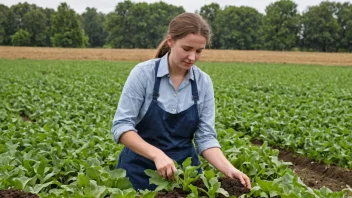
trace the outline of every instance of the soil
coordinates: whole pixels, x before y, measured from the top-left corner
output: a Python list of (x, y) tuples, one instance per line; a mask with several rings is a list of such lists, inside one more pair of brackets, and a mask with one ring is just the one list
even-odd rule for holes
[[(234, 50), (211, 50), (207, 49), (203, 51), (200, 61), (209, 62), (235, 62), (258, 63), (298, 64), (320, 65), (341, 66), (352, 66), (352, 54), (348, 53), (328, 53), (306, 52), (294, 52), (272, 51)], [(100, 49), (86, 48), (80, 49), (74, 48), (60, 48), (38, 47), (20, 47), (0, 46), (0, 59), (19, 59), (50, 60), (101, 60), (124, 61), (143, 61), (151, 59), (155, 55), (156, 51), (155, 49)]]
[(29, 117), (23, 112), (21, 112), (20, 115), (25, 122), (28, 121), (30, 121)]
[[(301, 179), (306, 185), (310, 187), (315, 189), (319, 189), (325, 186), (326, 187), (333, 191), (340, 191), (346, 187), (346, 185), (352, 186), (352, 170), (345, 169), (334, 165), (328, 165), (312, 160), (305, 156), (299, 155), (291, 151), (289, 151), (272, 146), (274, 148), (279, 150), (279, 159), (285, 161), (292, 162), (293, 166), (290, 167)], [(257, 140), (253, 140), (251, 144), (261, 145), (263, 141)]]
[[(238, 197), (238, 196), (249, 193), (251, 191), (242, 185), (238, 179), (234, 179), (226, 177), (227, 178), (219, 178), (219, 182), (221, 183), (221, 187), (228, 192), (230, 196), (234, 195)], [(160, 192), (159, 191), (155, 198), (185, 198), (190, 193), (182, 191), (182, 189), (175, 189), (174, 191), (168, 192)], [(194, 186), (205, 189), (206, 191), (206, 188), (202, 180), (200, 179), (199, 179), (191, 184), (195, 185)], [(203, 192), (199, 192), (200, 197), (201, 196), (206, 196)], [(216, 197), (219, 198), (223, 198), (226, 197), (220, 194), (220, 195)]]
[[(237, 197), (242, 196), (240, 195), (246, 194), (250, 192), (250, 190), (246, 188), (242, 185), (238, 179), (233, 179), (226, 177), (228, 178), (220, 178), (219, 180), (221, 183), (221, 187), (226, 190), (229, 194), (230, 196), (234, 195)], [(218, 197), (222, 198), (226, 196), (221, 195)]]
[(187, 192), (182, 191), (182, 189), (174, 189), (174, 191), (168, 192), (158, 192), (156, 196), (154, 197), (157, 198), (186, 198), (189, 193)]
[(25, 192), (18, 190), (9, 189), (7, 190), (1, 190), (0, 193), (0, 197), (3, 198), (39, 198), (39, 196), (35, 194)]

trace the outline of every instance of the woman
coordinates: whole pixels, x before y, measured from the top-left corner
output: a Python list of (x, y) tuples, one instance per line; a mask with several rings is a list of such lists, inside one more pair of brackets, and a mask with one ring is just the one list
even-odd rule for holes
[[(216, 139), (215, 124), (215, 108), (212, 82), (209, 76), (194, 65), (199, 58), (206, 45), (210, 43), (210, 27), (198, 14), (184, 13), (177, 16), (170, 22), (167, 37), (159, 46), (155, 59), (150, 60), (139, 64), (133, 68), (124, 86), (113, 122), (112, 131), (115, 141), (126, 145), (120, 155), (117, 167), (125, 169), (134, 189), (154, 189), (155, 185), (149, 185), (149, 177), (144, 173), (144, 169), (153, 169), (158, 171), (159, 175), (172, 181), (176, 170), (173, 160), (180, 164), (188, 157), (192, 157), (192, 166), (200, 165), (198, 155), (201, 155), (211, 164), (225, 175), (232, 178), (238, 178), (245, 187), (251, 188), (250, 180), (247, 176), (233, 166), (224, 156)], [(196, 150), (192, 141), (193, 137), (196, 145)]]

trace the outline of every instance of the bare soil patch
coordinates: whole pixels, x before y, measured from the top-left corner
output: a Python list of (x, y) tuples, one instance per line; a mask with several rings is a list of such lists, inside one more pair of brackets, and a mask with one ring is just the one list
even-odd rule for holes
[[(226, 177), (224, 178), (219, 178), (219, 182), (221, 183), (221, 187), (229, 193), (230, 197), (234, 195), (237, 197), (242, 196), (240, 195), (246, 194), (250, 192), (250, 190), (246, 188), (242, 185), (238, 179), (234, 179)], [(154, 197), (159, 198), (186, 198), (189, 193), (190, 192), (185, 192), (180, 189), (174, 189), (173, 191), (169, 192), (158, 192), (156, 196)], [(206, 190), (206, 188), (202, 180), (200, 179), (192, 183), (195, 186)], [(207, 195), (203, 192), (199, 192), (200, 197), (201, 196), (205, 196)], [(215, 198), (223, 198), (226, 196), (220, 195)]]
[(0, 197), (3, 198), (39, 198), (39, 196), (35, 194), (25, 192), (18, 190), (9, 189), (7, 190), (1, 190), (0, 193)]
[[(291, 167), (294, 172), (299, 176), (306, 185), (310, 187), (315, 189), (319, 189), (325, 186), (326, 187), (333, 191), (340, 191), (346, 187), (346, 185), (352, 186), (352, 170), (344, 169), (344, 168), (332, 165), (327, 165), (319, 162), (315, 162), (314, 160), (308, 158), (308, 157), (296, 154), (293, 152), (285, 150), (273, 146), (271, 147), (275, 148), (279, 150), (279, 159), (285, 161), (292, 162), (293, 166)], [(264, 142), (259, 140), (253, 140), (251, 144), (260, 145)]]
[[(83, 48), (79, 49), (75, 48), (55, 48), (33, 47), (10, 47), (0, 46), (0, 59), (28, 59), (43, 60), (41, 59), (50, 60), (101, 60), (124, 61), (144, 61), (153, 58), (156, 52), (156, 49), (101, 49)], [(259, 51), (221, 50), (207, 50), (202, 53), (201, 61), (208, 62), (237, 62), (256, 63), (303, 64), (319, 65), (342, 66), (352, 66), (352, 53), (326, 53), (304, 52)]]
[(31, 121), (27, 115), (23, 112), (20, 112), (20, 115), (23, 120), (23, 121), (28, 122), (26, 121)]

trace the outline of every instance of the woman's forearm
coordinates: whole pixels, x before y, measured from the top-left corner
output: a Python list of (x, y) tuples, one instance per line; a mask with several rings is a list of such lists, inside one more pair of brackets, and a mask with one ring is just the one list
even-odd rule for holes
[(243, 185), (249, 189), (251, 189), (251, 185), (250, 180), (247, 175), (246, 175), (232, 165), (225, 157), (222, 152), (219, 148), (211, 148), (202, 152), (203, 157), (217, 169), (221, 172), (226, 176), (231, 178), (235, 178), (239, 179), (242, 184)]
[(120, 142), (136, 153), (145, 157), (149, 159), (154, 161), (155, 157), (159, 155), (162, 151), (159, 149), (143, 140), (135, 131), (130, 131), (123, 133), (120, 138)]
[(215, 148), (210, 148), (202, 152), (202, 156), (211, 164), (222, 173), (226, 174), (232, 166), (232, 165), (226, 158), (220, 149), (221, 148), (213, 147)]

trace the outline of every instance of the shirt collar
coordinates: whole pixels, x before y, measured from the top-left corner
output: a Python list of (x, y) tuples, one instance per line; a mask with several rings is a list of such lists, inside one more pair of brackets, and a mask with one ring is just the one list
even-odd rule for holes
[[(166, 75), (169, 75), (168, 58), (169, 53), (167, 53), (161, 58), (157, 74), (157, 77), (162, 77)], [(194, 65), (192, 65), (191, 69), (188, 71), (185, 77), (185, 79), (190, 80), (188, 79), (194, 80), (193, 69), (194, 71)]]

